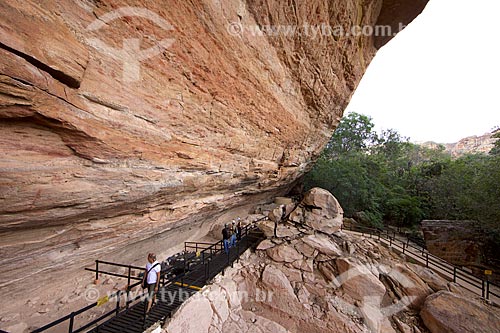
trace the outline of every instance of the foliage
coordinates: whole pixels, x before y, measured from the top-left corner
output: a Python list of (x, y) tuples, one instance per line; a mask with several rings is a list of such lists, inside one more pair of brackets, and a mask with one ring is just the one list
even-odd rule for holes
[(330, 140), (325, 150), (325, 155), (332, 157), (339, 156), (343, 154), (363, 151), (371, 144), (374, 139), (372, 130), (374, 126), (370, 117), (356, 113), (350, 113), (343, 118)]
[(500, 235), (500, 206), (498, 202), (500, 195), (500, 139), (488, 156), (484, 154), (468, 155), (453, 160), (443, 149), (432, 149), (413, 144), (393, 130), (386, 130), (379, 134), (373, 131), (374, 125), (370, 117), (350, 112), (340, 123), (318, 162), (305, 179), (306, 188), (316, 186), (323, 187), (335, 195), (344, 209), (345, 215), (351, 217), (355, 216), (375, 226), (380, 226), (382, 222), (401, 226), (412, 227), (424, 219), (466, 219), (475, 220), (494, 234)]
[(494, 147), (490, 150), (489, 154), (492, 155), (496, 156), (500, 156), (500, 128), (499, 130), (497, 127), (496, 132), (492, 137), (497, 139), (494, 144)]

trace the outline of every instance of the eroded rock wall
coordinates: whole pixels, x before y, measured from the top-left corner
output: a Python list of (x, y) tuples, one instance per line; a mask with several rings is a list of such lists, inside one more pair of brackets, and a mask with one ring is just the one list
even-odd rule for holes
[(491, 244), (488, 232), (474, 221), (462, 220), (423, 220), (421, 224), (426, 246), (429, 252), (455, 265), (465, 267), (477, 276), (484, 279), (484, 270), (492, 270), (492, 275), (487, 277), (496, 283), (500, 282), (500, 277), (498, 273), (499, 262), (496, 258), (495, 246)]
[[(23, 1), (8, 0), (0, 2), (0, 223), (0, 289), (5, 298), (18, 294), (27, 281), (34, 281), (33, 291), (61, 281), (71, 283), (71, 279), (97, 258), (131, 263), (140, 261), (147, 251), (162, 252), (202, 233), (209, 223), (234, 207), (258, 202), (287, 191), (311, 165), (329, 138), (363, 73), (375, 52), (373, 37), (307, 38), (301, 35), (253, 36), (245, 31), (237, 36), (228, 33), (228, 25), (235, 22), (243, 27), (270, 24), (329, 24), (333, 26), (374, 25), (383, 7), (383, 1), (306, 1), (294, 2), (253, 0), (245, 1), (148, 1), (84, 0)], [(27, 295), (1, 306), (20, 307)], [(137, 61), (137, 51), (150, 51), (147, 60)]]

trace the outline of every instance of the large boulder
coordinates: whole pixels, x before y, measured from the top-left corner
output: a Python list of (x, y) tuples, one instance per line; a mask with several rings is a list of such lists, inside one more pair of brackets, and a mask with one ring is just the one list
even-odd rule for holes
[(319, 234), (317, 235), (309, 235), (303, 238), (302, 237), (302, 242), (308, 245), (312, 248), (317, 250), (322, 253), (328, 256), (338, 257), (342, 255), (343, 252), (336, 243), (332, 242), (328, 237)]
[(335, 281), (342, 286), (343, 291), (354, 299), (367, 304), (369, 303), (378, 305), (386, 292), (384, 284), (365, 266), (355, 262), (352, 258), (340, 258), (335, 261), (340, 274)]
[(500, 309), (488, 306), (472, 299), (463, 297), (446, 291), (440, 291), (427, 298), (421, 311), (420, 314), (425, 324), (432, 333), (461, 333), (465, 332), (484, 333), (498, 332), (500, 325)]
[(433, 291), (420, 276), (410, 269), (405, 265), (401, 264), (396, 264), (390, 272), (382, 275), (384, 280), (402, 301), (415, 310), (420, 310), (427, 296), (433, 293)]
[(278, 206), (269, 212), (268, 216), (269, 220), (273, 221), (274, 222), (281, 222), (285, 214), (286, 210), (284, 205), (280, 205)]
[[(487, 231), (482, 229), (475, 221), (469, 220), (422, 220), (421, 227), (425, 241), (427, 250), (434, 255), (443, 259), (457, 266), (463, 266), (472, 270), (476, 274), (483, 274), (482, 266), (490, 267), (492, 263), (487, 263), (487, 258), (491, 256), (491, 253), (495, 253), (495, 249), (489, 244)], [(499, 267), (491, 267), (493, 274), (490, 278), (493, 281), (500, 282)]]
[(442, 290), (448, 290), (448, 281), (432, 270), (428, 268), (415, 264), (410, 263), (406, 263), (407, 268), (408, 267), (419, 276), (419, 278), (423, 280), (432, 290), (436, 292)]
[(290, 215), (289, 219), (295, 222), (304, 224), (318, 231), (331, 234), (337, 231), (341, 228), (343, 221), (343, 210), (335, 197), (329, 191), (319, 188), (313, 188), (307, 192), (299, 205)]
[(286, 262), (290, 263), (299, 260), (303, 259), (303, 256), (292, 246), (285, 243), (281, 245), (267, 249), (267, 253), (274, 261), (279, 262)]
[(257, 223), (259, 229), (263, 232), (266, 237), (274, 237), (275, 233), (273, 232), (276, 226), (276, 237), (281, 238), (294, 236), (300, 233), (297, 229), (288, 224), (286, 224), (270, 221), (272, 220), (264, 220)]

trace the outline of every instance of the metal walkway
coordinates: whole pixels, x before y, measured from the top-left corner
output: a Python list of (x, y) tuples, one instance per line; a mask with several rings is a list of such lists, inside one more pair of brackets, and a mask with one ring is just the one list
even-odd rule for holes
[(257, 243), (262, 236), (261, 232), (253, 226), (242, 230), (242, 237), (235, 247), (231, 248), (228, 254), (224, 252), (222, 240), (214, 244), (191, 242), (185, 242), (185, 253), (192, 254), (184, 261), (185, 271), (182, 275), (168, 281), (159, 289), (156, 302), (153, 306), (145, 321), (145, 302), (140, 301), (103, 323), (94, 328), (89, 332), (112, 333), (138, 333), (143, 331), (158, 322), (162, 323), (174, 313), (182, 303), (204, 286), (214, 277), (237, 260), (242, 253)]
[[(162, 322), (168, 317), (190, 296), (196, 292), (195, 290), (188, 288), (181, 287), (172, 283), (170, 286), (160, 288), (157, 297), (157, 302), (152, 308), (146, 321), (144, 315), (144, 303), (140, 302), (121, 313), (104, 323), (98, 326), (90, 332), (99, 332), (103, 333), (120, 332), (142, 332), (157, 322)], [(161, 297), (161, 294), (165, 295), (167, 297)]]

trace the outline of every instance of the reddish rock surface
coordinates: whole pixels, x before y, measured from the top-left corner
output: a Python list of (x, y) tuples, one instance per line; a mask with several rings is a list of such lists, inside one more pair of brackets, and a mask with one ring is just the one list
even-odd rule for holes
[(341, 229), (343, 221), (343, 210), (335, 197), (329, 191), (319, 188), (313, 188), (306, 193), (305, 193), (302, 201), (299, 205), (290, 215), (289, 219), (298, 223), (303, 223), (315, 230), (325, 233), (331, 234)]
[[(210, 223), (232, 208), (265, 200), (274, 195), (285, 193), (311, 165), (330, 136), (375, 51), (373, 37), (308, 38), (299, 35), (270, 37), (253, 36), (245, 31), (239, 37), (228, 34), (227, 26), (234, 22), (246, 26), (272, 24), (317, 25), (326, 22), (333, 26), (374, 25), (383, 6), (381, 0), (359, 4), (349, 1), (302, 1), (291, 7), (284, 1), (175, 1), (166, 6), (154, 1), (130, 0), (126, 5), (148, 11), (148, 15), (132, 16), (123, 11), (123, 1), (28, 1), (7, 0), (0, 2), (0, 209), (0, 290), (4, 298), (22, 295), (2, 304), (2, 311), (20, 311), (29, 295), (20, 291), (28, 285), (34, 295), (53, 286), (60, 295), (74, 287), (73, 279), (97, 258), (135, 264), (144, 261), (144, 254), (152, 250), (161, 254), (206, 231)], [(133, 73), (133, 47), (134, 38), (142, 50), (150, 48), (155, 55), (139, 63), (136, 82)], [(157, 22), (168, 22), (174, 29), (166, 29)], [(109, 12), (118, 14), (116, 20), (105, 16)], [(115, 50), (121, 50), (123, 59), (117, 58)], [(109, 21), (96, 29), (96, 23)]]
[(471, 332), (484, 333), (497, 332), (500, 324), (500, 311), (495, 307), (487, 305), (477, 300), (466, 298), (448, 291), (440, 291), (428, 297), (420, 314), (425, 324), (432, 333), (454, 333)]
[(491, 253), (495, 253), (494, 248), (488, 244), (488, 232), (474, 221), (460, 220), (422, 220), (421, 227), (425, 240), (426, 246), (429, 252), (455, 265), (465, 267), (471, 270), (476, 276), (484, 278), (484, 270), (492, 270), (492, 275), (488, 278), (498, 284), (500, 281), (500, 277), (498, 273), (499, 266), (496, 259)]

